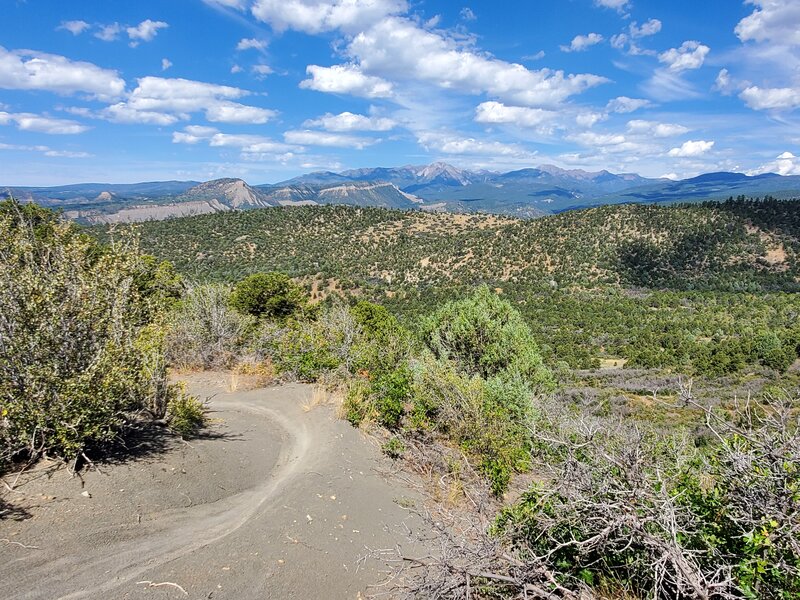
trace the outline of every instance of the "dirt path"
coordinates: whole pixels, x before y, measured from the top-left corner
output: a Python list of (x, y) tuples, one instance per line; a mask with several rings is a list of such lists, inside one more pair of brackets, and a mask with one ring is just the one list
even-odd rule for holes
[[(139, 459), (100, 467), (103, 473), (89, 472), (83, 482), (64, 471), (34, 473), (11, 499), (29, 518), (0, 521), (0, 579), (3, 597), (11, 599), (133, 598), (330, 599), (362, 598), (365, 588), (382, 580), (386, 565), (374, 560), (359, 560), (371, 549), (391, 548), (405, 543), (405, 531), (422, 525), (408, 507), (418, 501), (414, 494), (378, 475), (387, 464), (370, 440), (335, 417), (329, 406), (307, 409), (313, 393), (310, 386), (296, 385), (229, 393), (221, 376), (203, 375), (190, 380), (190, 391), (202, 396), (211, 396), (215, 436), (186, 444), (173, 439), (164, 447), (147, 448)], [(420, 552), (418, 548), (404, 548), (410, 555)]]

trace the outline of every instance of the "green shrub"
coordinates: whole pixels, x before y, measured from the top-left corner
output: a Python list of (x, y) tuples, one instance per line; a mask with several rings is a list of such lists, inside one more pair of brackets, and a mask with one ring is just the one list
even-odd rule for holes
[(320, 324), (305, 322), (291, 322), (283, 329), (278, 331), (270, 344), (274, 362), (278, 372), (295, 378), (301, 381), (315, 381), (325, 372), (337, 369), (342, 363), (341, 359), (334, 351), (334, 340), (326, 336)]
[(168, 404), (167, 413), (167, 421), (170, 428), (171, 429), (182, 436), (187, 437), (194, 435), (207, 424), (207, 409), (205, 404), (196, 397), (191, 395), (187, 394), (183, 388), (178, 388), (174, 396)]
[(393, 437), (382, 445), (382, 451), (389, 457), (393, 459), (400, 459), (406, 450), (406, 446), (402, 439), (397, 437)]
[(307, 299), (305, 291), (292, 281), (286, 274), (277, 272), (252, 274), (236, 284), (233, 289), (230, 300), (231, 306), (241, 313), (261, 318), (283, 321), (303, 312), (307, 307)]
[(552, 375), (543, 363), (541, 355), (530, 328), (516, 309), (507, 301), (501, 298), (487, 287), (482, 285), (470, 298), (447, 303), (435, 311), (433, 315), (424, 320), (422, 327), (422, 336), (425, 343), (438, 358), (452, 361), (462, 372), (487, 378), (504, 373), (517, 372), (535, 388), (550, 389), (555, 384)]
[(126, 426), (147, 413), (161, 418), (171, 393), (167, 384), (163, 325), (160, 314), (168, 297), (160, 283), (171, 279), (170, 290), (176, 279), (169, 269), (140, 253), (137, 238), (126, 234), (105, 248), (44, 209), (28, 205), (22, 206), (12, 201), (0, 204), (0, 402), (0, 464), (21, 455), (33, 458), (43, 455), (71, 459), (81, 456), (88, 448), (114, 440)]

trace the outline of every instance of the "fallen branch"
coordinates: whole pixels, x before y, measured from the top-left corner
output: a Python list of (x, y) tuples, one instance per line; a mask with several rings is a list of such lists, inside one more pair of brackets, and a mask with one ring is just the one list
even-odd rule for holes
[(141, 581), (136, 583), (137, 585), (141, 584), (145, 584), (149, 587), (153, 587), (170, 586), (174, 587), (179, 590), (185, 595), (187, 596), (189, 595), (183, 587), (175, 583), (171, 582), (165, 582), (155, 583), (151, 581)]
[(16, 545), (26, 549), (39, 549), (39, 547), (37, 546), (33, 546), (24, 544), (20, 542), (13, 541), (6, 538), (2, 538), (4, 539), (0, 539), (0, 542), (3, 542), (12, 545)]

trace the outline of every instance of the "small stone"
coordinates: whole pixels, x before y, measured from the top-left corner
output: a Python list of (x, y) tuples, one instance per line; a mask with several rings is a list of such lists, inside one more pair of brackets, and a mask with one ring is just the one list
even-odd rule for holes
[(89, 498), (91, 498), (91, 494), (87, 491), (84, 491), (80, 494), (83, 496)]

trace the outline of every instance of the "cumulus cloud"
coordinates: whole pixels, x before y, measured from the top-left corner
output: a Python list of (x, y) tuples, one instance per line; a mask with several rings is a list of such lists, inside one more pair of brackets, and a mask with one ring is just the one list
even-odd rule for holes
[(90, 28), (90, 24), (82, 20), (73, 20), (69, 21), (64, 21), (56, 28), (59, 30), (65, 30), (71, 33), (76, 36), (79, 35), (85, 31)]
[(110, 24), (101, 26), (99, 31), (94, 34), (97, 39), (108, 42), (116, 40), (120, 33), (122, 29), (119, 23), (114, 23)]
[(388, 118), (367, 116), (350, 112), (344, 112), (337, 115), (328, 113), (317, 119), (308, 120), (302, 125), (307, 128), (321, 128), (333, 132), (370, 131), (389, 131), (397, 126), (396, 121)]
[(768, 173), (776, 173), (783, 176), (800, 175), (800, 157), (795, 156), (793, 153), (787, 151), (778, 156), (775, 160), (749, 172), (746, 174), (753, 175)]
[(362, 149), (378, 142), (379, 140), (337, 133), (307, 130), (297, 130), (284, 132), (284, 138), (287, 143), (297, 145), (306, 145)]
[(254, 49), (262, 51), (267, 47), (267, 42), (263, 40), (260, 40), (252, 38), (242, 38), (238, 43), (236, 49), (239, 51), (244, 51), (250, 49)]
[(738, 96), (751, 108), (755, 110), (790, 110), (800, 107), (800, 89), (794, 88), (761, 88), (757, 86), (747, 86)]
[(261, 78), (265, 77), (273, 73), (273, 69), (269, 66), (265, 64), (258, 64), (251, 67), (252, 72)]
[(197, 126), (187, 126), (181, 131), (173, 131), (172, 142), (178, 144), (186, 144), (193, 145), (204, 141), (211, 147), (240, 149), (244, 153), (269, 153), (302, 152), (303, 148), (282, 143), (264, 136), (248, 134), (232, 134), (224, 133), (213, 127)]
[(126, 28), (126, 32), (131, 40), (131, 46), (135, 46), (142, 42), (148, 42), (153, 40), (156, 36), (159, 30), (167, 28), (169, 26), (166, 22), (147, 19), (136, 26)]
[(125, 83), (116, 71), (101, 68), (91, 63), (86, 62), (72, 61), (62, 56), (25, 50), (9, 51), (0, 46), (0, 88), (23, 90), (41, 90), (64, 94), (83, 92), (102, 100), (117, 98), (124, 92)]
[(650, 101), (645, 99), (635, 99), (624, 96), (620, 96), (609, 101), (605, 109), (610, 112), (624, 114), (633, 112), (640, 109), (648, 107), (652, 105)]
[(116, 123), (125, 124), (147, 124), (163, 126), (172, 125), (182, 118), (173, 114), (155, 111), (137, 109), (125, 102), (121, 102), (109, 106), (101, 110), (95, 115), (86, 115), (93, 116)]
[(408, 6), (406, 0), (257, 0), (252, 8), (253, 15), (260, 20), (266, 22), (276, 31), (291, 29), (313, 34), (338, 29), (348, 32), (357, 32), (389, 15), (407, 12)]
[(510, 106), (495, 101), (483, 102), (477, 107), (475, 115), (475, 121), (480, 123), (491, 124), (511, 124), (523, 127), (536, 127), (541, 125), (554, 118), (558, 113), (538, 108)]
[(521, 158), (533, 158), (536, 154), (528, 151), (516, 144), (509, 144), (495, 141), (481, 140), (471, 137), (464, 137), (458, 134), (435, 132), (421, 132), (418, 136), (418, 142), (429, 151), (434, 151), (449, 155), (473, 155), (506, 158), (510, 157)]
[(740, 21), (735, 28), (735, 33), (742, 41), (773, 42), (781, 44), (800, 45), (800, 4), (795, 0), (747, 0), (748, 3), (753, 4), (756, 8), (753, 13)]
[(673, 157), (695, 157), (703, 155), (713, 148), (715, 141), (691, 141), (691, 140), (684, 143), (679, 147), (672, 148), (668, 153), (668, 156)]
[(165, 58), (163, 58), (161, 62), (161, 66), (162, 72), (168, 70), (171, 66), (172, 68), (173, 64), (169, 59)]
[(100, 111), (98, 116), (114, 122), (127, 123), (143, 123), (161, 125), (171, 125), (180, 120), (188, 120), (192, 113), (203, 112), (207, 120), (213, 122), (244, 124), (264, 124), (278, 114), (272, 110), (242, 104), (234, 101), (250, 94), (248, 91), (238, 88), (178, 78), (164, 78), (149, 76), (137, 80), (138, 84), (127, 96), (125, 100)]
[(637, 22), (632, 23), (629, 27), (629, 31), (632, 38), (641, 38), (654, 35), (660, 32), (662, 28), (662, 22), (657, 19), (649, 19), (648, 21), (639, 26)]
[(627, 128), (630, 133), (634, 134), (650, 136), (657, 138), (666, 138), (684, 134), (690, 131), (690, 129), (679, 124), (665, 123), (643, 120), (632, 120), (627, 123)]
[(67, 135), (80, 134), (91, 128), (73, 120), (52, 118), (31, 113), (14, 113), (0, 112), (0, 125), (15, 123), (18, 129), (56, 135)]
[(560, 45), (560, 49), (564, 52), (574, 52), (585, 51), (590, 47), (598, 44), (604, 41), (604, 37), (600, 34), (596, 33), (590, 33), (586, 35), (578, 35), (573, 38), (569, 46)]
[(696, 41), (686, 41), (678, 48), (673, 48), (664, 52), (659, 55), (659, 61), (666, 64), (669, 70), (675, 72), (697, 69), (702, 66), (708, 53), (710, 48)]
[(331, 67), (324, 67), (316, 65), (309, 65), (306, 72), (312, 77), (301, 82), (300, 87), (328, 93), (335, 93), (348, 94), (370, 98), (385, 98), (393, 96), (393, 87), (391, 83), (379, 77), (365, 75), (358, 66), (350, 64), (344, 65), (335, 65)]
[(364, 73), (378, 75), (387, 79), (431, 83), (443, 89), (452, 89), (474, 94), (488, 93), (501, 100), (528, 106), (554, 105), (591, 87), (607, 82), (605, 78), (590, 74), (565, 75), (563, 71), (544, 69), (532, 71), (519, 64), (499, 60), (463, 47), (458, 40), (447, 37), (443, 34), (422, 29), (409, 19), (389, 17), (353, 37), (346, 51), (353, 58)]
[(277, 111), (230, 102), (220, 102), (210, 104), (205, 110), (205, 116), (208, 121), (235, 124), (263, 124), (274, 118), (277, 114)]

